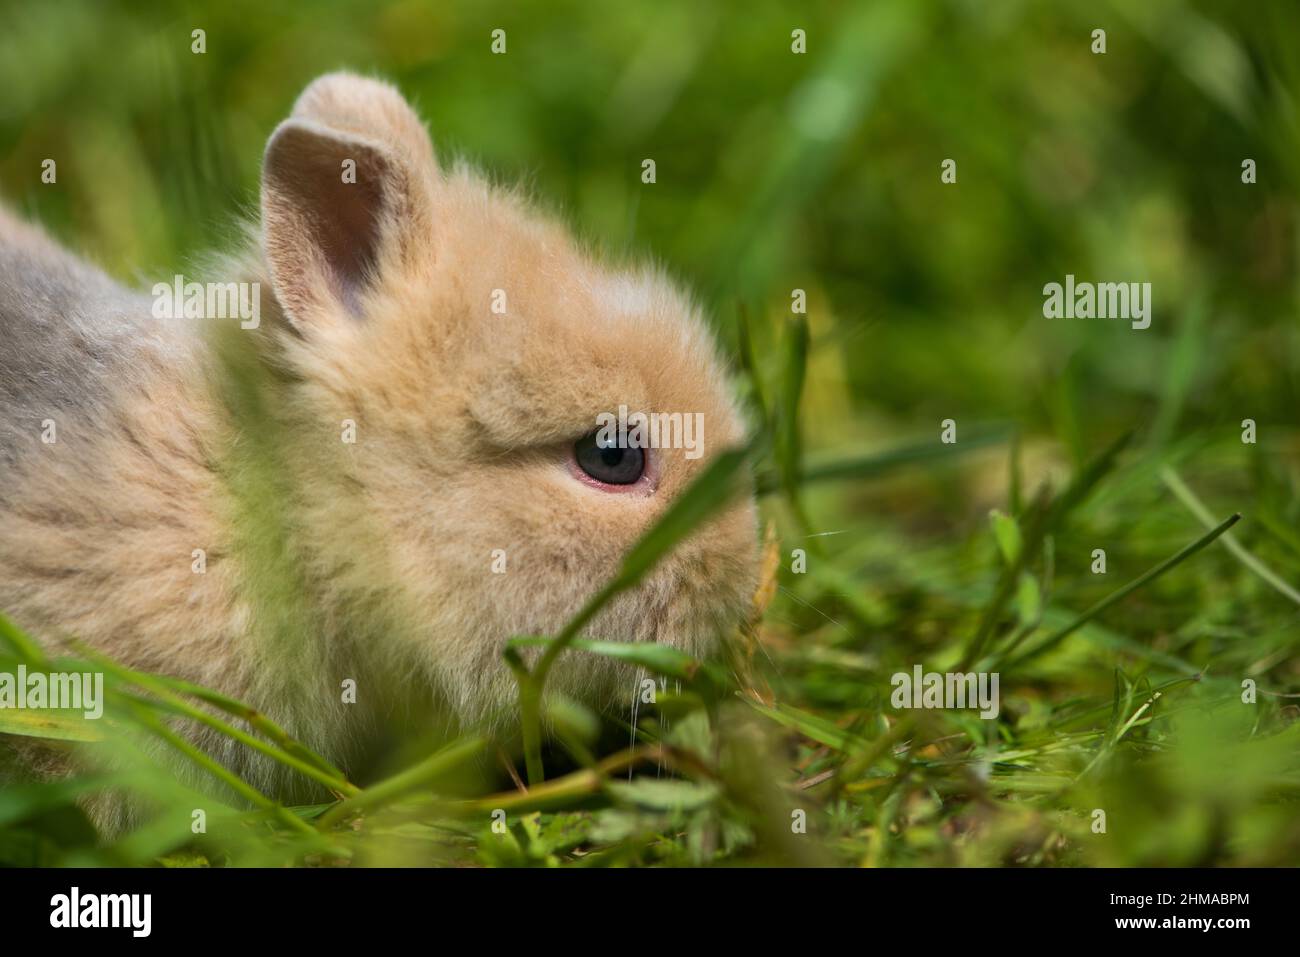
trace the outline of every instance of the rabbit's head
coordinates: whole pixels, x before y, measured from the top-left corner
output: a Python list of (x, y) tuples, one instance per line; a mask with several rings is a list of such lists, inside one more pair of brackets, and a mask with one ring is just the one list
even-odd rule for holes
[[(262, 249), (281, 318), (269, 331), (287, 375), (298, 446), (315, 442), (333, 448), (296, 476), (313, 561), (340, 608), (364, 604), (403, 620), (393, 648), (375, 648), (413, 678), (428, 677), (460, 715), (475, 721), (500, 713), (516, 694), (501, 653), (509, 636), (555, 634), (618, 569), (622, 557), (717, 454), (743, 440), (743, 427), (713, 347), (693, 304), (654, 268), (609, 268), (579, 248), (562, 227), (534, 213), (520, 195), (493, 187), (466, 168), (440, 169), (426, 130), (402, 97), (385, 83), (334, 73), (312, 83), (268, 142), (262, 180)], [(666, 643), (699, 655), (744, 615), (754, 591), (757, 555), (753, 501), (740, 500), (694, 532), (635, 587), (613, 600), (583, 633), (605, 640)], [(555, 686), (600, 706), (631, 702), (636, 676), (592, 655), (570, 651), (555, 668)], [(621, 406), (628, 433), (616, 428)]]

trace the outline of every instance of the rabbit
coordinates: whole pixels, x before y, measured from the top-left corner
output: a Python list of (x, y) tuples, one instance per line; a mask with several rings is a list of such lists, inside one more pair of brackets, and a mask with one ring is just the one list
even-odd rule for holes
[[(433, 702), (460, 726), (499, 730), (517, 719), (517, 687), (501, 655), (510, 636), (555, 634), (618, 569), (621, 558), (719, 451), (744, 441), (745, 422), (699, 308), (658, 267), (606, 264), (517, 191), (492, 184), (463, 161), (440, 166), (426, 127), (395, 88), (376, 79), (335, 72), (312, 81), (270, 137), (263, 156), (259, 226), (248, 226), (246, 247), (218, 259), (209, 275), (253, 286), (261, 299), (257, 322), (157, 317), (162, 290), (129, 291), (0, 209), (0, 612), (45, 643), (72, 636), (133, 668), (181, 677), (247, 701), (346, 769), (386, 723)], [(612, 641), (659, 642), (704, 656), (749, 610), (758, 575), (757, 516), (752, 494), (743, 494), (688, 537), (636, 587), (616, 597), (582, 633)], [(621, 407), (700, 415), (706, 454), (690, 457), (678, 448), (612, 448), (592, 440), (598, 416)], [(560, 657), (547, 687), (601, 708), (630, 708), (637, 676), (606, 658), (571, 651)], [(201, 727), (187, 732), (228, 766), (273, 794), (292, 789), (274, 763)]]

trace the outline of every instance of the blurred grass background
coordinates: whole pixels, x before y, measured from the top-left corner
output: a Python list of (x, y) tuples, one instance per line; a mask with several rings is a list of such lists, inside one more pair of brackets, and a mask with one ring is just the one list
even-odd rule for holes
[[(1020, 437), (944, 463), (802, 489), (799, 509), (769, 503), (782, 557), (779, 586), (760, 633), (773, 702), (865, 739), (882, 740), (899, 716), (888, 707), (889, 675), (917, 664), (954, 667), (988, 607), (1001, 564), (987, 516), (995, 508), (1024, 521), (1040, 481), (1059, 487), (1122, 432), (1138, 430), (1119, 465), (1051, 536), (1048, 563), (1032, 565), (1049, 631), (1204, 533), (1193, 498), (1216, 520), (1243, 511), (1233, 539), (1273, 580), (1219, 542), (1002, 679), (1003, 715), (994, 725), (954, 714), (925, 718), (926, 748), (853, 757), (789, 718), (769, 774), (803, 782), (823, 860), (874, 863), (1290, 864), (1300, 860), (1300, 741), (1288, 698), (1238, 702), (1243, 677), (1280, 694), (1300, 692), (1300, 607), (1277, 581), (1300, 586), (1300, 326), (1297, 322), (1300, 16), (1292, 3), (980, 3), (973, 0), (783, 3), (78, 3), (0, 3), (0, 196), (120, 278), (168, 276), (233, 238), (236, 215), (253, 213), (264, 140), (311, 78), (342, 66), (387, 77), (418, 105), (444, 158), (463, 154), (506, 181), (523, 180), (597, 247), (659, 259), (698, 292), (734, 352), (743, 305), (761, 380), (778, 389), (792, 288), (807, 289), (810, 342), (798, 423), (809, 459), (938, 439), (941, 419), (958, 421), (958, 441), (991, 423)], [(1043, 286), (1070, 273), (1082, 281), (1151, 281), (1153, 324), (1043, 318)], [(788, 859), (791, 850), (699, 793), (692, 799), (749, 837), (693, 844), (669, 823), (618, 860)], [(471, 851), (487, 863), (572, 860), (564, 815), (518, 836), (519, 859)], [(1177, 685), (1110, 742), (1155, 687), (1205, 672), (1205, 680)], [(607, 817), (598, 836), (613, 848), (638, 828)], [(1088, 814), (1110, 808), (1110, 835), (1091, 835)], [(791, 549), (809, 548), (808, 574), (791, 572)], [(58, 161), (58, 184), (39, 183), (44, 158)], [(494, 28), (507, 30), (507, 55), (489, 52)], [(792, 29), (807, 31), (808, 54), (791, 54)], [(957, 160), (957, 184), (940, 183), (940, 162)], [(1107, 550), (1107, 574), (1091, 574), (1092, 549)], [(206, 30), (207, 53), (190, 53), (192, 29)], [(657, 161), (657, 183), (640, 182), (642, 159)], [(1258, 443), (1241, 443), (1244, 418), (1258, 422)], [(1241, 182), (1242, 160), (1258, 163), (1258, 183)], [(1107, 53), (1090, 52), (1095, 28), (1107, 30)]]

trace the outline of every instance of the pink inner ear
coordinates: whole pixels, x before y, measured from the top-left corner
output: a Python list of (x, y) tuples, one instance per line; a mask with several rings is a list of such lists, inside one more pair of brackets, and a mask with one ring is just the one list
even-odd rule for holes
[(327, 204), (320, 220), (319, 242), (331, 271), (340, 283), (345, 305), (355, 312), (358, 293), (372, 277), (379, 257), (380, 227), (385, 198), (381, 184), (388, 174), (386, 162), (375, 153), (356, 157), (356, 183), (341, 182), (341, 159), (333, 168), (332, 184), (328, 175), (322, 176), (322, 182), (331, 184), (322, 191), (318, 201)]
[[(320, 296), (322, 282), (340, 305), (357, 315), (359, 294), (378, 269), (385, 209), (396, 170), (381, 150), (368, 143), (327, 129), (301, 123), (285, 124), (273, 138), (267, 152), (263, 191), (264, 226), (277, 280), (289, 308), (308, 306)], [(345, 160), (355, 162), (355, 182), (343, 180)], [(312, 263), (325, 267), (326, 276), (313, 275)]]

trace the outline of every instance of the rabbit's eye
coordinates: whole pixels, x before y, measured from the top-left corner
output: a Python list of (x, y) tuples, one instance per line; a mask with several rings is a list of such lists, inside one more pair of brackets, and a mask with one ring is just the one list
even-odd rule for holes
[(574, 457), (581, 470), (596, 481), (612, 485), (630, 485), (638, 481), (645, 471), (645, 451), (635, 447), (606, 446), (602, 444), (599, 432), (594, 432), (578, 440), (574, 447)]

